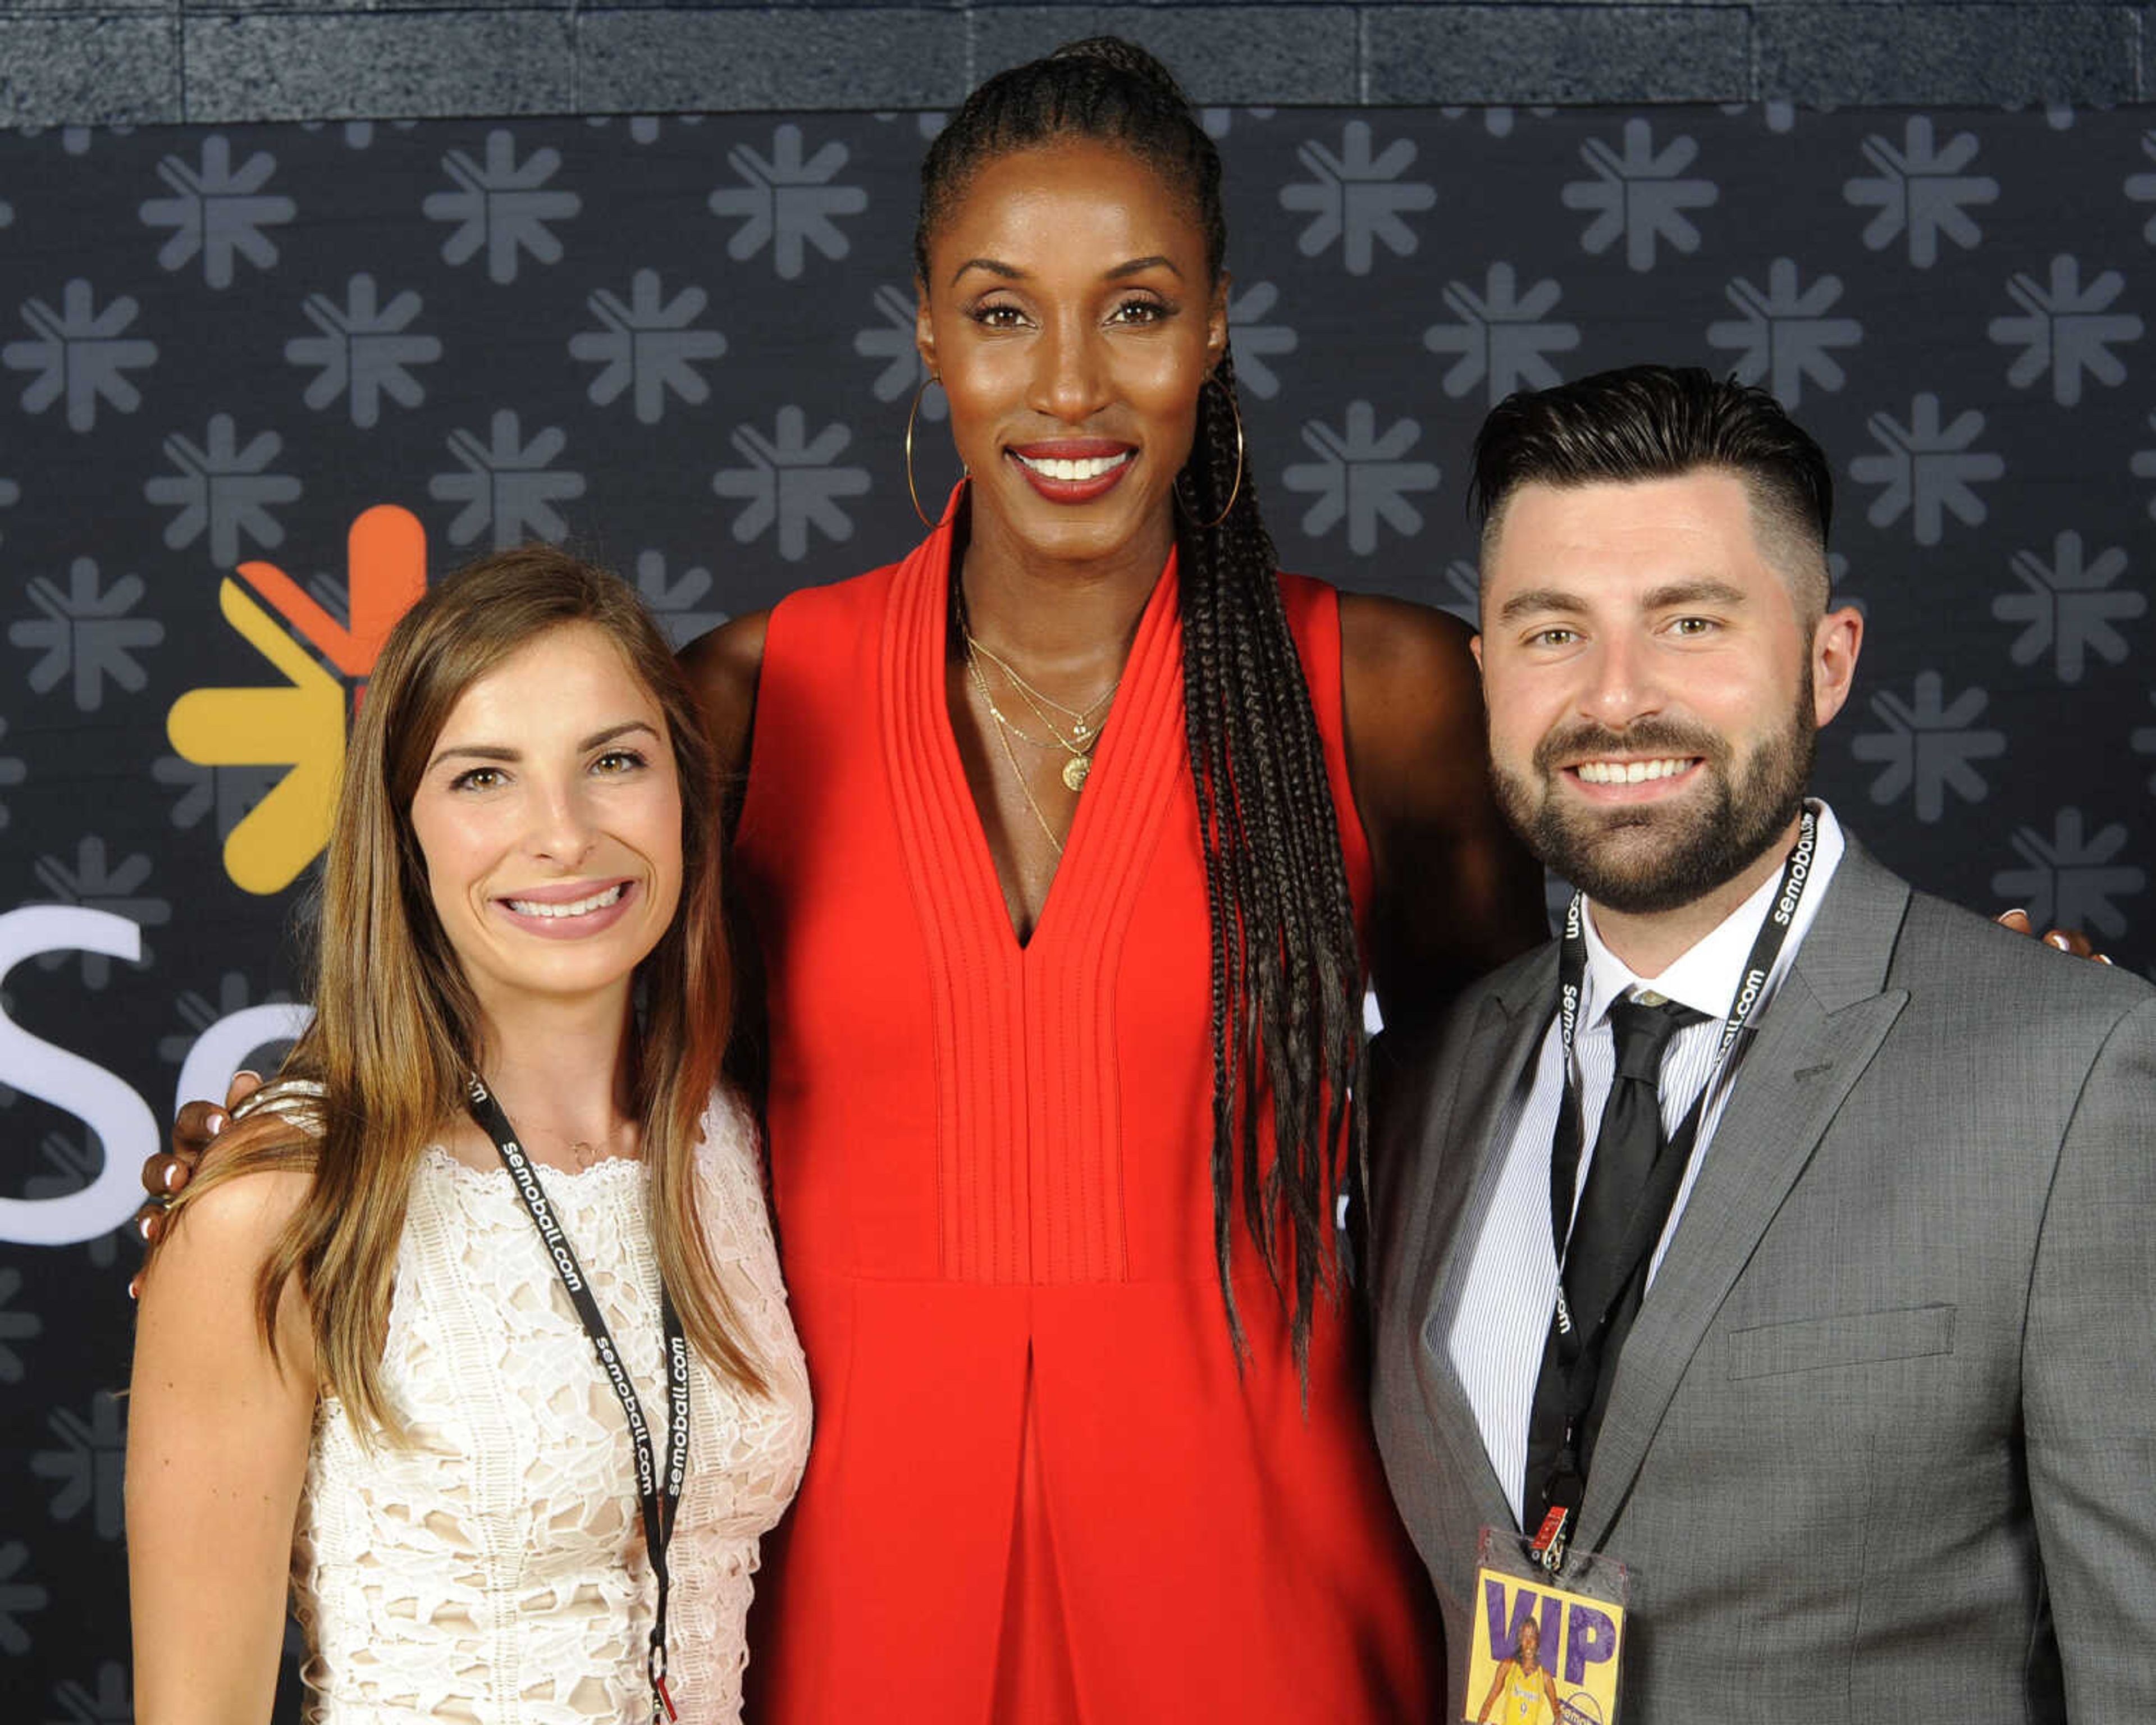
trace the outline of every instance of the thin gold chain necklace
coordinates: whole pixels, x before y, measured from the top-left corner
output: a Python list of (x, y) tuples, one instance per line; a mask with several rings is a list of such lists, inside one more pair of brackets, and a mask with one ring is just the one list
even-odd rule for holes
[[(1064, 841), (1057, 837), (1031, 790), (1025, 774), (1010, 744), (1009, 733), (1017, 728), (997, 710), (978, 665), (969, 651), (967, 659), (967, 670), (998, 723), (995, 733), (1029, 809), (1060, 860), (1064, 852)], [(1068, 784), (1070, 770), (1066, 765), (1065, 778)], [(1034, 747), (1044, 747), (1035, 741)], [(1078, 783), (1084, 783), (1082, 773)]]
[[(1100, 731), (1091, 723), (1092, 715), (1112, 700), (1123, 678), (1121, 672), (1105, 691), (1081, 709), (1073, 709), (1053, 700), (1034, 688), (1006, 660), (973, 634), (962, 583), (952, 583), (952, 607), (971, 674), (991, 712), (1001, 726), (1034, 747), (1048, 747), (1011, 721), (996, 704), (978, 666), (978, 659), (985, 658), (1003, 673), (1067, 757), (1060, 776), (1074, 793), (1083, 789), (1091, 770), (1091, 753), (1099, 742)], [(1070, 721), (1073, 736), (1067, 738), (1048, 710), (1051, 707)]]
[(1003, 711), (998, 705), (973, 656), (968, 652), (965, 660), (968, 676), (995, 720), (1007, 731), (1030, 746), (1045, 751), (1060, 745), (1067, 749), (1070, 747), (1058, 736), (1046, 741), (1033, 736)]
[(967, 655), (968, 667), (992, 715), (1004, 729), (1035, 748), (1059, 747), (1067, 755), (1060, 773), (1065, 786), (1075, 793), (1082, 790), (1091, 773), (1092, 752), (1100, 740), (1096, 732), (1081, 744), (1065, 738), (1038, 706), (1028, 700), (1036, 716), (1050, 726), (1050, 741), (1045, 742), (1031, 735), (1002, 711), (995, 701), (969, 644)]
[(1081, 741), (1095, 732), (1091, 716), (1115, 696), (1122, 680), (1121, 674), (1103, 692), (1081, 709), (1074, 709), (1052, 699), (1030, 684), (1005, 660), (971, 634), (968, 628), (964, 631), (968, 649), (987, 660), (1002, 671), (1042, 720), (1056, 729), (1045, 708), (1052, 708), (1065, 716), (1075, 738)]

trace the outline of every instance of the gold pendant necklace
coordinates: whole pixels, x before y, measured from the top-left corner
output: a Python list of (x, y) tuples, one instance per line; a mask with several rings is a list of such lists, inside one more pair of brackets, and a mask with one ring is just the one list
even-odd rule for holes
[[(1063, 783), (1075, 795), (1087, 783), (1100, 735), (1093, 718), (1115, 696), (1122, 679), (1121, 675), (1083, 708), (1070, 708), (1033, 686), (1008, 661), (974, 637), (967, 621), (963, 589), (953, 584), (954, 608), (968, 675), (995, 723), (999, 743), (1037, 823), (1060, 856), (1062, 848), (1034, 798), (1009, 742), (1013, 735), (1034, 748), (1058, 748), (1066, 756), (1059, 773)], [(1049, 733), (1046, 742), (1030, 734), (1005, 715), (997, 703), (980, 665), (983, 659), (996, 668)], [(1070, 736), (1064, 735), (1063, 724), (1068, 724)]]
[[(1009, 739), (1012, 735), (1035, 748), (1060, 747), (1067, 756), (1059, 773), (1064, 783), (1074, 794), (1082, 791), (1091, 771), (1091, 749), (1096, 745), (1097, 738), (1081, 746), (1065, 739), (1050, 726), (1050, 742), (1045, 742), (1025, 731), (1001, 711), (990, 691), (973, 652), (971, 638), (968, 636), (965, 661), (968, 675), (998, 727), (998, 735), (1008, 754), (1009, 748)], [(1013, 756), (1014, 770), (1018, 767)]]
[(1120, 686), (1121, 675), (1082, 709), (1072, 708), (1050, 697), (1024, 678), (1010, 663), (978, 639), (962, 622), (962, 630), (968, 651), (995, 665), (1061, 742), (1060, 731), (1047, 708), (1062, 715), (1070, 731), (1072, 738), (1081, 742), (1095, 733), (1091, 716), (1111, 699)]
[(1041, 832), (1059, 860), (1064, 852), (1064, 841), (1057, 837), (1029, 787), (1024, 771), (1010, 746), (1009, 732), (1015, 730), (995, 707), (977, 663), (968, 652), (966, 669), (997, 721), (996, 735), (1024, 799)]
[[(1065, 785), (1075, 793), (1082, 789), (1091, 772), (1092, 752), (1099, 743), (1099, 735), (1081, 721), (1075, 731), (1080, 740), (1064, 737), (1055, 721), (1028, 691), (1028, 686), (984, 648), (977, 657), (974, 640), (968, 634), (965, 638), (968, 670), (992, 715), (1004, 731), (1037, 748), (1058, 747), (1068, 757), (1060, 772)], [(1004, 670), (1011, 685), (1048, 729), (1050, 741), (1044, 742), (1010, 720), (996, 703), (980, 669), (979, 656), (984, 656)]]

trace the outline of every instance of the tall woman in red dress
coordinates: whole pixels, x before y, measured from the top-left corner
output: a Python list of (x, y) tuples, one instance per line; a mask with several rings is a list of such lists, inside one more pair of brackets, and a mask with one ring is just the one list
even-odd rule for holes
[(765, 1590), (751, 1682), (781, 1725), (1419, 1720), (1435, 1716), (1440, 1661), (1419, 1568), (1397, 1525), (1374, 1453), (1333, 1241), (1336, 1199), (1353, 1183), (1364, 950), (1389, 1017), (1414, 1017), (1542, 932), (1540, 876), (1505, 840), (1487, 797), (1479, 706), (1462, 629), (1434, 612), (1276, 574), (1235, 406), (1217, 153), (1164, 70), (1123, 43), (1085, 43), (989, 81), (931, 147), (916, 246), (920, 343), (970, 476), (930, 536), (902, 562), (735, 622), (691, 652), (722, 742), (747, 773), (736, 850), (768, 980), (769, 1149), (783, 1257), (818, 1410), (810, 1471)]

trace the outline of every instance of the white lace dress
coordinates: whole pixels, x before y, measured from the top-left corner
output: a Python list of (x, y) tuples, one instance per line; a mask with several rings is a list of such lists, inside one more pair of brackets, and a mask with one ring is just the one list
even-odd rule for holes
[[(304, 1671), (315, 1720), (334, 1725), (423, 1721), (472, 1725), (578, 1725), (650, 1718), (644, 1661), (654, 1600), (624, 1414), (506, 1171), (473, 1171), (438, 1148), (424, 1154), (400, 1249), (384, 1363), (385, 1389), (409, 1422), (412, 1447), (367, 1446), (336, 1399), (321, 1404), (295, 1548), (295, 1594), (311, 1654)], [(803, 1471), (811, 1431), (806, 1371), (787, 1307), (762, 1192), (754, 1126), (734, 1106), (715, 1101), (699, 1158), (699, 1199), (708, 1240), (773, 1393), (756, 1398), (692, 1363), (690, 1465), (670, 1554), (670, 1686), (684, 1722), (711, 1725), (738, 1718), (747, 1613), (761, 1538), (788, 1504)], [(663, 1458), (667, 1426), (656, 1266), (647, 1224), (646, 1168), (615, 1160), (575, 1173), (540, 1173), (622, 1352)]]

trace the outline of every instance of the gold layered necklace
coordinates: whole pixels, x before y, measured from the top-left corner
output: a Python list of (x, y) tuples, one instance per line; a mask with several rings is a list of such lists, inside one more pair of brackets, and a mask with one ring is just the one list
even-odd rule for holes
[[(1101, 736), (1093, 717), (1112, 700), (1120, 685), (1121, 675), (1084, 708), (1070, 708), (1036, 689), (1005, 660), (977, 639), (963, 622), (962, 630), (970, 665), (991, 713), (1004, 730), (1037, 747), (1057, 747), (1067, 756), (1060, 776), (1074, 793), (1082, 789), (1090, 774), (1092, 752)], [(995, 703), (978, 669), (978, 661), (983, 659), (998, 669), (1050, 734), (1050, 742), (1044, 743), (1014, 724)]]
[[(1026, 680), (1011, 664), (971, 634), (962, 586), (952, 582), (953, 608), (963, 648), (968, 675), (994, 722), (998, 743), (1031, 814), (1059, 860), (1065, 846), (1032, 791), (1029, 778), (1011, 743), (1014, 737), (1038, 750), (1060, 749), (1065, 757), (1059, 776), (1075, 796), (1087, 783), (1101, 730), (1096, 717), (1111, 703), (1122, 680), (1120, 674), (1107, 688), (1081, 708), (1072, 708), (1049, 696)], [(984, 660), (997, 669), (1048, 732), (1047, 740), (1036, 737), (1006, 714), (998, 704), (980, 663)]]
[[(1058, 837), (1032, 792), (1025, 773), (1011, 746), (1010, 737), (1014, 733), (1038, 748), (1047, 746), (1028, 736), (1004, 716), (996, 706), (977, 661), (969, 649), (966, 660), (968, 674), (997, 723), (996, 736), (1025, 802), (1040, 830), (1060, 860), (1064, 851), (1064, 841)], [(1065, 782), (1069, 783), (1067, 767)]]

